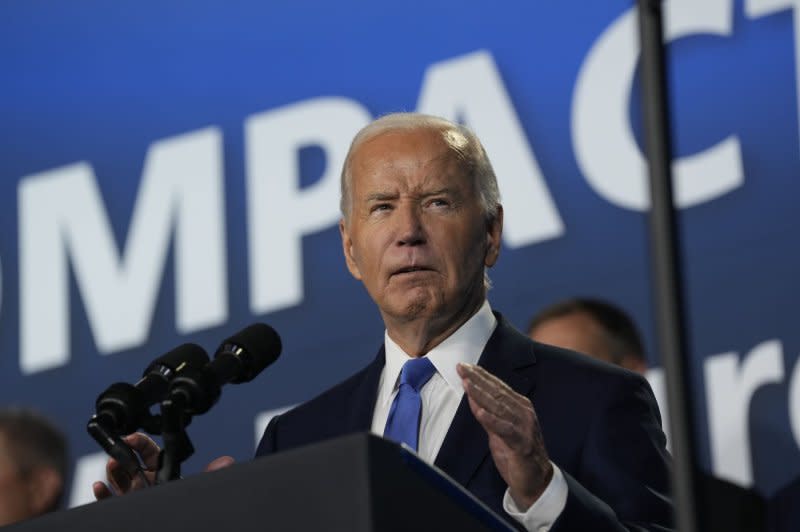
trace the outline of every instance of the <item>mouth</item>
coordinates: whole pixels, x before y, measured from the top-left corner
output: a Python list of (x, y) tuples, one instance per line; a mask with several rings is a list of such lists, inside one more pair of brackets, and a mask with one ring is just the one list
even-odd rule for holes
[(392, 275), (410, 274), (420, 272), (433, 271), (432, 269), (424, 266), (408, 266), (406, 267), (400, 268), (393, 272)]

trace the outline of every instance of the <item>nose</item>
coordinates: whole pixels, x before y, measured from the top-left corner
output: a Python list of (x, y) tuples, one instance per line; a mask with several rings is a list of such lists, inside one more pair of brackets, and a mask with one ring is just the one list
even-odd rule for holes
[(426, 243), (425, 233), (421, 218), (421, 214), (417, 205), (411, 204), (405, 204), (398, 208), (396, 212), (397, 228), (397, 237), (396, 242), (398, 246), (414, 246)]

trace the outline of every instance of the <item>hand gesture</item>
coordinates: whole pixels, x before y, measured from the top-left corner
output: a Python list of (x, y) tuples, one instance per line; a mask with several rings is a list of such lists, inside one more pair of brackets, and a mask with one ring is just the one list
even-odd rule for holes
[(552, 478), (553, 469), (546, 450), (537, 415), (529, 398), (515, 392), (505, 383), (479, 366), (468, 364), (459, 364), (457, 370), (465, 390), (472, 413), (488, 434), (490, 451), (498, 471), (508, 486), (510, 494), (519, 509), (525, 511), (539, 498)]

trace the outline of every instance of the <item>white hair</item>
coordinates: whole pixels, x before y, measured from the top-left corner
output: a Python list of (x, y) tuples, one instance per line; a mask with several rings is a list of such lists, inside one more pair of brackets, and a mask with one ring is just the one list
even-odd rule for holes
[(344, 163), (341, 175), (341, 191), (340, 208), (345, 221), (349, 217), (351, 205), (350, 197), (352, 178), (350, 170), (350, 162), (357, 149), (365, 142), (385, 132), (400, 130), (430, 129), (441, 131), (444, 140), (462, 162), (475, 183), (482, 209), (488, 222), (496, 218), (500, 204), (500, 196), (495, 174), (485, 150), (476, 135), (466, 127), (439, 117), (418, 113), (393, 113), (385, 115), (362, 128), (355, 136), (351, 144)]

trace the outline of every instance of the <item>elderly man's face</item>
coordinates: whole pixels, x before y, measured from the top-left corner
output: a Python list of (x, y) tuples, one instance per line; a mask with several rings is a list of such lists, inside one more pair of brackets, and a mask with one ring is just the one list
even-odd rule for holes
[(476, 309), (485, 296), (483, 267), (493, 265), (498, 255), (502, 220), (487, 224), (473, 180), (445, 141), (440, 131), (427, 129), (389, 131), (372, 138), (361, 145), (351, 158), (350, 219), (341, 225), (344, 251), (349, 271), (362, 282), (380, 309), (385, 321), (399, 322), (425, 318), (446, 322)]

